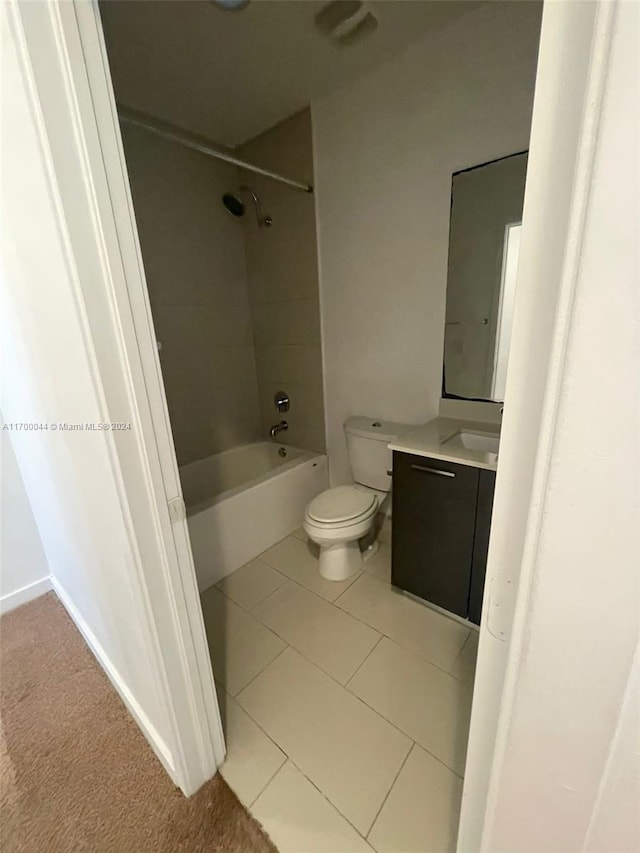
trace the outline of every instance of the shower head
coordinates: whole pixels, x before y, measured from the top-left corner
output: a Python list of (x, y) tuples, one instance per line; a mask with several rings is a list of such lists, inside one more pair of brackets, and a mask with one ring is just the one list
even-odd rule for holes
[(263, 216), (261, 211), (259, 199), (250, 187), (242, 185), (237, 193), (231, 192), (224, 193), (222, 198), (224, 206), (233, 215), (237, 217), (242, 217), (245, 212), (245, 204), (241, 193), (247, 193), (251, 198), (255, 207), (257, 222), (259, 227), (270, 227), (272, 224), (272, 219), (269, 215)]
[(223, 203), (227, 210), (233, 215), (237, 217), (243, 216), (245, 211), (245, 205), (241, 198), (230, 192), (225, 192), (222, 197)]

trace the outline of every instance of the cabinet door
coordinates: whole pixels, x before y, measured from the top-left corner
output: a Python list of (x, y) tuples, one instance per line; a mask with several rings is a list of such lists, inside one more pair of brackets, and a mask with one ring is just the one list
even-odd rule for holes
[(392, 525), (392, 583), (397, 586), (460, 616), (467, 616), (479, 473), (477, 468), (396, 452), (393, 460)]
[(495, 472), (481, 469), (480, 474), (476, 515), (474, 545), (471, 572), (471, 579), (469, 599), (469, 619), (476, 624), (480, 624), (485, 581), (486, 565), (488, 549), (495, 482)]

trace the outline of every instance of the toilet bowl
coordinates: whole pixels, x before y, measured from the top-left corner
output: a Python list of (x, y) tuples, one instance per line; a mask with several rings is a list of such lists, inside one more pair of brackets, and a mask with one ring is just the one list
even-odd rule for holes
[(303, 526), (310, 539), (320, 546), (319, 567), (320, 574), (327, 579), (338, 581), (346, 579), (359, 570), (362, 560), (359, 542), (371, 529), (378, 507), (378, 497), (372, 492), (353, 486), (339, 486), (323, 492), (310, 502), (306, 510)]
[(360, 569), (363, 562), (360, 541), (372, 531), (378, 509), (390, 490), (392, 454), (387, 445), (398, 435), (409, 428), (405, 425), (359, 416), (347, 419), (344, 425), (350, 462), (356, 485), (338, 486), (325, 491), (312, 500), (306, 508), (303, 527), (310, 539), (320, 546), (319, 573), (328, 580), (339, 581), (347, 579)]

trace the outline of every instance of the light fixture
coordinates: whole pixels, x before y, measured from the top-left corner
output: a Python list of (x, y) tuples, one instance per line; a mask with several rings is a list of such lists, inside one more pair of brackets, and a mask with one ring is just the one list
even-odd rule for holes
[(316, 27), (336, 43), (345, 46), (350, 45), (367, 35), (375, 31), (378, 25), (378, 21), (374, 14), (370, 11), (368, 3), (361, 0), (332, 0), (317, 13), (314, 18)]
[(215, 5), (225, 10), (231, 11), (235, 11), (239, 10), (243, 8), (248, 4), (249, 0), (211, 0)]

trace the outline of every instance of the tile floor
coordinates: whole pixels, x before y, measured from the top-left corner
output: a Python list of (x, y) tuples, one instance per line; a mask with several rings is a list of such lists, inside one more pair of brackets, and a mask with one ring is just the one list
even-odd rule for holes
[(390, 586), (390, 547), (387, 539), (358, 576), (337, 584), (320, 577), (313, 547), (300, 529), (201, 595), (229, 753), (221, 772), (240, 798), (263, 825), (281, 853), (417, 853), (454, 851), (477, 646), (477, 633), (399, 593)]

